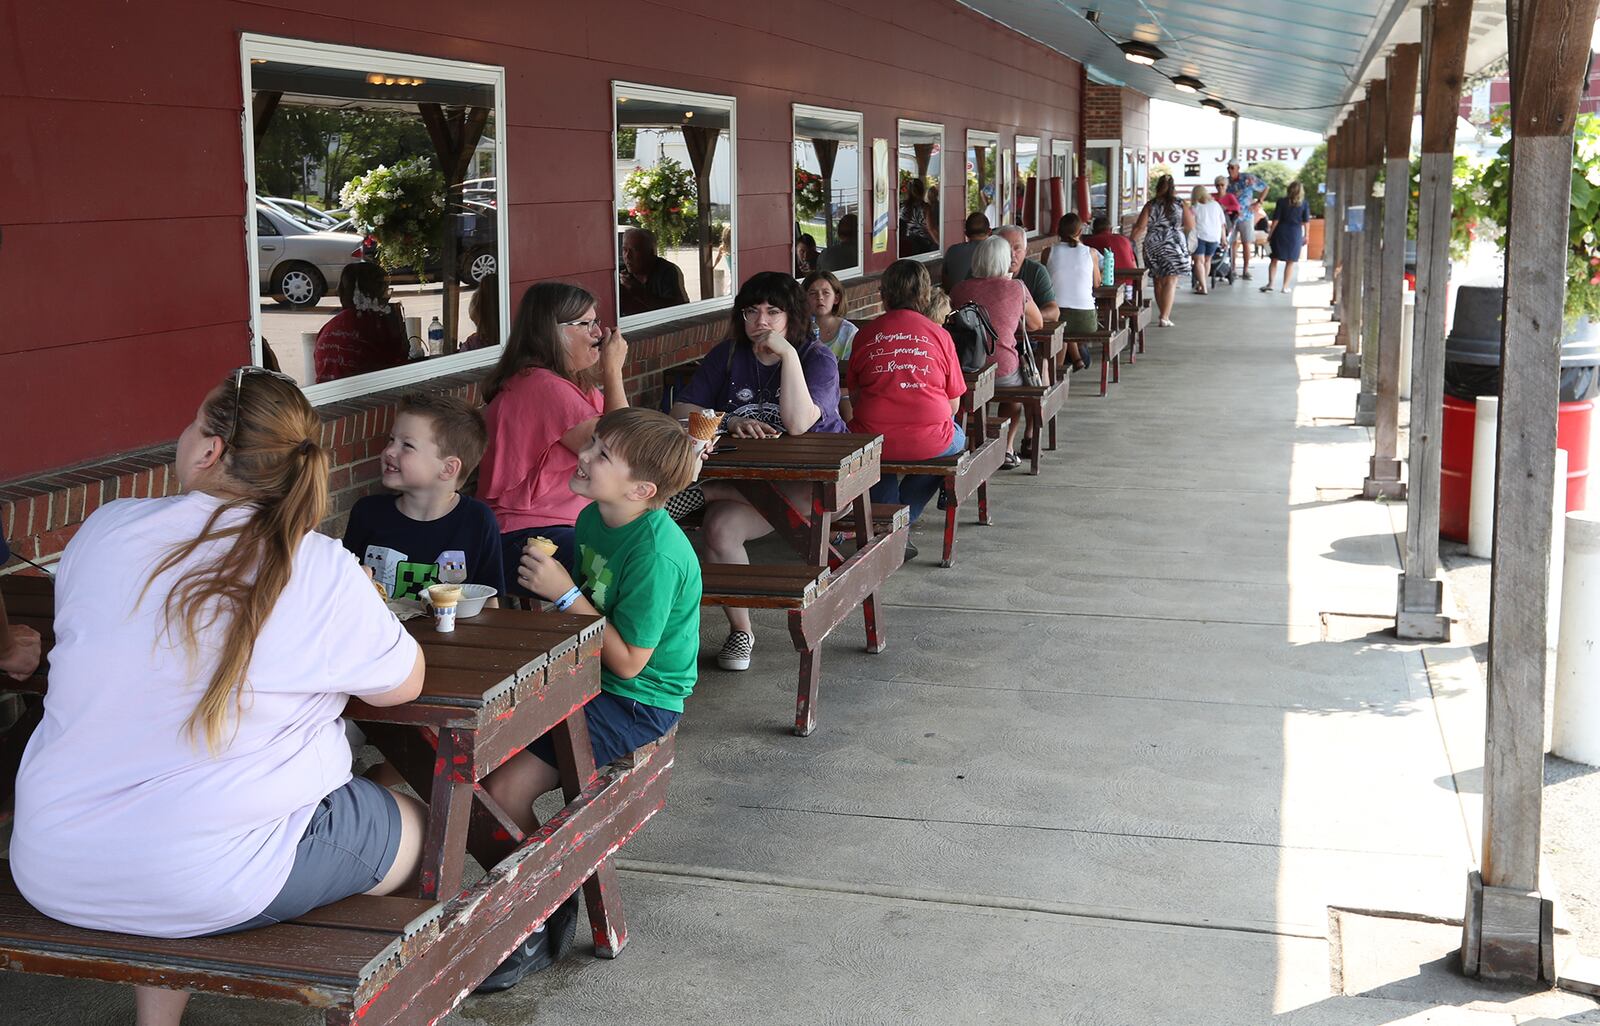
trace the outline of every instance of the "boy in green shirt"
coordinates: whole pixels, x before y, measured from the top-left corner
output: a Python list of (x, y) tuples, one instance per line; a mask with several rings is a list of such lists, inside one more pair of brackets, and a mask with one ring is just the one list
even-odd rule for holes
[[(524, 552), (518, 570), (518, 583), (559, 609), (607, 617), (602, 653), (601, 693), (586, 704), (584, 712), (597, 766), (607, 764), (664, 735), (678, 720), (696, 681), (702, 585), (698, 558), (684, 534), (663, 509), (667, 499), (692, 483), (700, 459), (682, 425), (667, 415), (648, 409), (624, 408), (602, 415), (587, 446), (580, 452), (570, 488), (594, 501), (580, 512), (575, 529), (580, 589), (558, 560), (531, 547)], [(525, 834), (539, 827), (531, 805), (541, 795), (560, 786), (552, 740), (546, 734), (485, 778), (484, 786)], [(575, 895), (548, 919), (549, 929), (536, 931), (477, 989), (481, 992), (503, 990), (559, 959), (571, 942), (577, 907)]]

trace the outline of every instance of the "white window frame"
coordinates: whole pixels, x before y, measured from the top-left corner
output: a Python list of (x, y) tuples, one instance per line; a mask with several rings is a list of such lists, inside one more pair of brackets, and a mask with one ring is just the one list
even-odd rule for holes
[[(1021, 161), (1021, 140), (1028, 139), (1033, 143), (1036, 166), (1035, 176), (1035, 203), (1033, 213), (1035, 228), (1025, 230), (1026, 237), (1031, 239), (1044, 234), (1041, 222), (1042, 200), (1043, 167), (1044, 159), (1043, 141), (1039, 136), (1015, 135), (1013, 139), (1013, 175), (1017, 175)], [(1020, 205), (1025, 199), (1025, 192), (1023, 197), (1017, 197), (1016, 204), (1017, 223), (1024, 224), (1027, 219), (1021, 214)]]
[[(896, 259), (908, 259), (926, 262), (942, 258), (945, 247), (944, 228), (945, 207), (943, 198), (947, 192), (945, 128), (943, 124), (902, 118), (897, 120), (894, 157), (891, 163), (890, 194), (893, 198), (893, 208), (890, 214), (890, 232), (895, 241), (894, 248)], [(901, 257), (899, 249), (898, 214), (899, 209), (898, 188), (899, 151), (902, 144), (901, 138), (906, 128), (920, 131), (937, 133), (939, 181), (941, 196), (940, 221), (935, 227), (938, 233), (936, 250), (908, 257)], [(964, 200), (965, 183), (963, 177), (961, 194)]]
[[(837, 118), (853, 120), (857, 135), (857, 171), (858, 205), (856, 239), (857, 243), (858, 261), (854, 267), (833, 272), (841, 281), (864, 275), (864, 224), (867, 205), (865, 199), (870, 190), (867, 156), (868, 146), (864, 130), (864, 115), (860, 112), (793, 103), (791, 118), (791, 161), (793, 154), (793, 142), (795, 135), (795, 122), (802, 116), (825, 118)], [(798, 222), (798, 215), (791, 185), (791, 220)]]
[(974, 140), (984, 143), (986, 147), (994, 153), (996, 172), (996, 199), (997, 223), (991, 225), (991, 229), (997, 229), (1005, 223), (1004, 219), (1003, 182), (1000, 177), (999, 170), (1002, 164), (1000, 149), (1000, 134), (996, 131), (973, 129), (966, 130), (966, 136), (962, 159), (963, 176), (962, 185), (963, 207), (965, 206), (965, 158), (968, 152), (974, 149)]
[[(729, 220), (732, 265), (729, 270), (730, 295), (701, 300), (682, 305), (621, 317), (620, 289), (621, 257), (614, 239), (611, 243), (613, 251), (612, 279), (619, 329), (634, 330), (719, 310), (730, 310), (740, 284), (737, 272), (739, 267), (737, 111), (736, 96), (657, 86), (620, 80), (611, 80), (611, 105), (612, 125), (610, 165), (613, 182), (613, 198), (609, 222), (611, 230), (615, 232), (616, 211), (623, 207), (623, 198), (615, 170), (618, 137), (617, 102), (619, 96), (710, 106), (726, 106), (729, 117), (728, 161), (730, 177), (730, 203)], [(791, 266), (793, 245), (791, 240)]]
[[(1084, 165), (1086, 175), (1088, 151), (1108, 148), (1112, 151), (1108, 166), (1107, 197), (1107, 214), (1114, 229), (1120, 225), (1122, 214), (1120, 207), (1121, 185), (1122, 146), (1121, 139), (1091, 139), (1085, 141)], [(1093, 218), (1092, 197), (1088, 213), (1091, 223)], [(1086, 184), (1092, 189), (1092, 181)]]
[[(261, 304), (255, 210), (255, 164), (251, 69), (253, 58), (361, 71), (381, 69), (419, 78), (493, 85), (495, 107), (494, 134), (498, 231), (499, 310), (509, 311), (510, 278), (507, 191), (505, 74), (502, 67), (366, 48), (247, 33), (240, 34), (241, 74), (245, 101), (242, 122), (247, 263), (249, 280), (252, 363), (262, 365), (263, 340), (260, 319)], [(500, 345), (408, 363), (402, 366), (303, 387), (303, 394), (315, 406), (496, 363), (499, 358), (510, 317), (503, 317)]]

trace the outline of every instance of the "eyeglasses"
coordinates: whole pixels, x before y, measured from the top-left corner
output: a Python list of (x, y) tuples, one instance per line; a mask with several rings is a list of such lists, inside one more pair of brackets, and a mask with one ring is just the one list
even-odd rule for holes
[(242, 382), (247, 375), (264, 375), (288, 382), (298, 388), (298, 383), (289, 375), (252, 365), (246, 365), (236, 369), (233, 380), (234, 398), (231, 426), (225, 441), (228, 446), (232, 447), (238, 430), (240, 410), (242, 403)]
[(749, 321), (755, 320), (764, 315), (768, 315), (774, 317), (782, 315), (785, 312), (777, 308), (747, 307), (739, 311), (744, 320)]
[(599, 317), (589, 319), (566, 321), (559, 322), (561, 325), (566, 326), (578, 327), (586, 332), (590, 331), (597, 327), (600, 323)]

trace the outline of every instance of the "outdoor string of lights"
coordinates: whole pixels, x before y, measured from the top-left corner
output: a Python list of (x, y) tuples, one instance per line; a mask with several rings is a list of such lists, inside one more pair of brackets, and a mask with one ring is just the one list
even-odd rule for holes
[[(1100, 24), (1100, 11), (1092, 8), (1084, 12), (1085, 20), (1107, 39), (1118, 47), (1129, 62), (1150, 68), (1168, 56), (1161, 48), (1153, 43), (1136, 39), (1120, 41), (1109, 34)], [(1204, 83), (1196, 77), (1187, 73), (1174, 76), (1164, 75), (1178, 92), (1197, 94), (1204, 90)], [(1209, 96), (1199, 101), (1201, 106), (1214, 110), (1226, 117), (1237, 120), (1240, 114), (1222, 101)]]

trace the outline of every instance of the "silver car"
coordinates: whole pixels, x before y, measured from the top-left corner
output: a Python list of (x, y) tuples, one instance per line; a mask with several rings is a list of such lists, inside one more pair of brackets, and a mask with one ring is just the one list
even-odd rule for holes
[(345, 266), (364, 259), (364, 237), (360, 234), (319, 230), (296, 219), (269, 203), (259, 202), (255, 206), (259, 285), (262, 295), (271, 296), (279, 303), (295, 308), (314, 307), (326, 293), (331, 283), (336, 284)]

